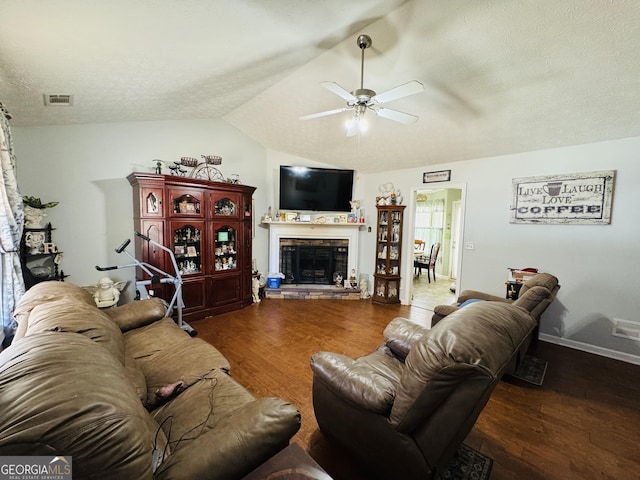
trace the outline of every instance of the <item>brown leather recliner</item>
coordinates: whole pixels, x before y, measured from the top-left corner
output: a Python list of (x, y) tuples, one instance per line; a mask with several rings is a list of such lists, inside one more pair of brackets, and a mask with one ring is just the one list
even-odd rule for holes
[(490, 301), (494, 301), (514, 304), (526, 309), (539, 324), (541, 315), (553, 301), (560, 287), (558, 278), (548, 273), (538, 273), (523, 284), (520, 290), (518, 298), (514, 300), (501, 297), (474, 290), (465, 290), (461, 292), (455, 304), (451, 305), (439, 305), (435, 307), (431, 325), (433, 326), (448, 315), (460, 309), (464, 303), (475, 300)]
[(402, 318), (393, 319), (384, 331), (385, 344), (367, 356), (354, 359), (336, 353), (319, 352), (310, 359), (313, 376), (313, 404), (319, 427), (326, 436), (338, 443), (369, 469), (372, 477), (423, 480), (432, 478), (446, 466), (470, 431), (502, 375), (512, 367), (522, 345), (530, 336), (537, 323), (526, 310), (510, 304), (493, 302), (478, 302), (450, 315), (430, 330)]

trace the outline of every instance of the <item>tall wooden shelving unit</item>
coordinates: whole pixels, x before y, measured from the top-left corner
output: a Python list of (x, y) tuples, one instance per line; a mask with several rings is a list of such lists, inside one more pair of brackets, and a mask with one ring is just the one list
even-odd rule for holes
[[(173, 251), (183, 279), (184, 319), (188, 321), (242, 308), (251, 304), (253, 214), (252, 209), (252, 196), (256, 187), (169, 175), (134, 172), (127, 177), (133, 189), (134, 217), (134, 226), (136, 230)], [(164, 271), (172, 271), (167, 253), (136, 237), (136, 258), (154, 265)], [(154, 295), (170, 300), (173, 293), (166, 284), (149, 287), (154, 290)]]
[(376, 253), (376, 267), (374, 275), (374, 286), (372, 300), (374, 302), (387, 304), (400, 302), (399, 293), (400, 292), (402, 247), (403, 213), (406, 206), (400, 205), (390, 205), (388, 206), (377, 206), (377, 230)]

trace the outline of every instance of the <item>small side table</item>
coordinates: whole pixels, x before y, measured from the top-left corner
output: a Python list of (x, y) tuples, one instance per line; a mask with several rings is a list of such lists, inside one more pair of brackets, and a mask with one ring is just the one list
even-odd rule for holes
[(299, 444), (292, 443), (242, 479), (243, 480), (288, 479), (289, 478), (315, 480), (332, 480), (330, 476), (309, 456)]
[(506, 283), (505, 281), (506, 289), (506, 296), (505, 298), (513, 300), (515, 300), (518, 298), (520, 290), (523, 284), (524, 283), (512, 281), (507, 281)]

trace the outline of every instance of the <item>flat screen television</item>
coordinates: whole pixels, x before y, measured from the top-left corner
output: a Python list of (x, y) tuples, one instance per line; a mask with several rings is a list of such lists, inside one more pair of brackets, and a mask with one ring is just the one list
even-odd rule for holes
[(280, 166), (280, 181), (279, 206), (280, 210), (307, 211), (346, 212), (351, 210), (350, 203), (353, 193), (354, 171), (350, 170), (291, 166)]

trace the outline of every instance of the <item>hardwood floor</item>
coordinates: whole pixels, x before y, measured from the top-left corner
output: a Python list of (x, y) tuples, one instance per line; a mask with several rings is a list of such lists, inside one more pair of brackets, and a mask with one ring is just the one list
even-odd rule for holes
[[(491, 480), (532, 479), (640, 479), (640, 367), (543, 342), (537, 342), (529, 352), (549, 362), (543, 386), (538, 387), (516, 380), (502, 380), (464, 443), (494, 459)], [(311, 391), (312, 374), (309, 365), (311, 354), (323, 350), (336, 352), (355, 357), (367, 354), (382, 343), (382, 332), (392, 318), (402, 316), (424, 325), (430, 324), (431, 312), (420, 308), (398, 305), (375, 305), (368, 301), (284, 300), (268, 298), (243, 310), (192, 322), (200, 337), (217, 347), (230, 360), (232, 376), (257, 396), (278, 396), (294, 404), (302, 414), (302, 427), (294, 439), (336, 480), (366, 480), (367, 473), (319, 432), (313, 411)]]

